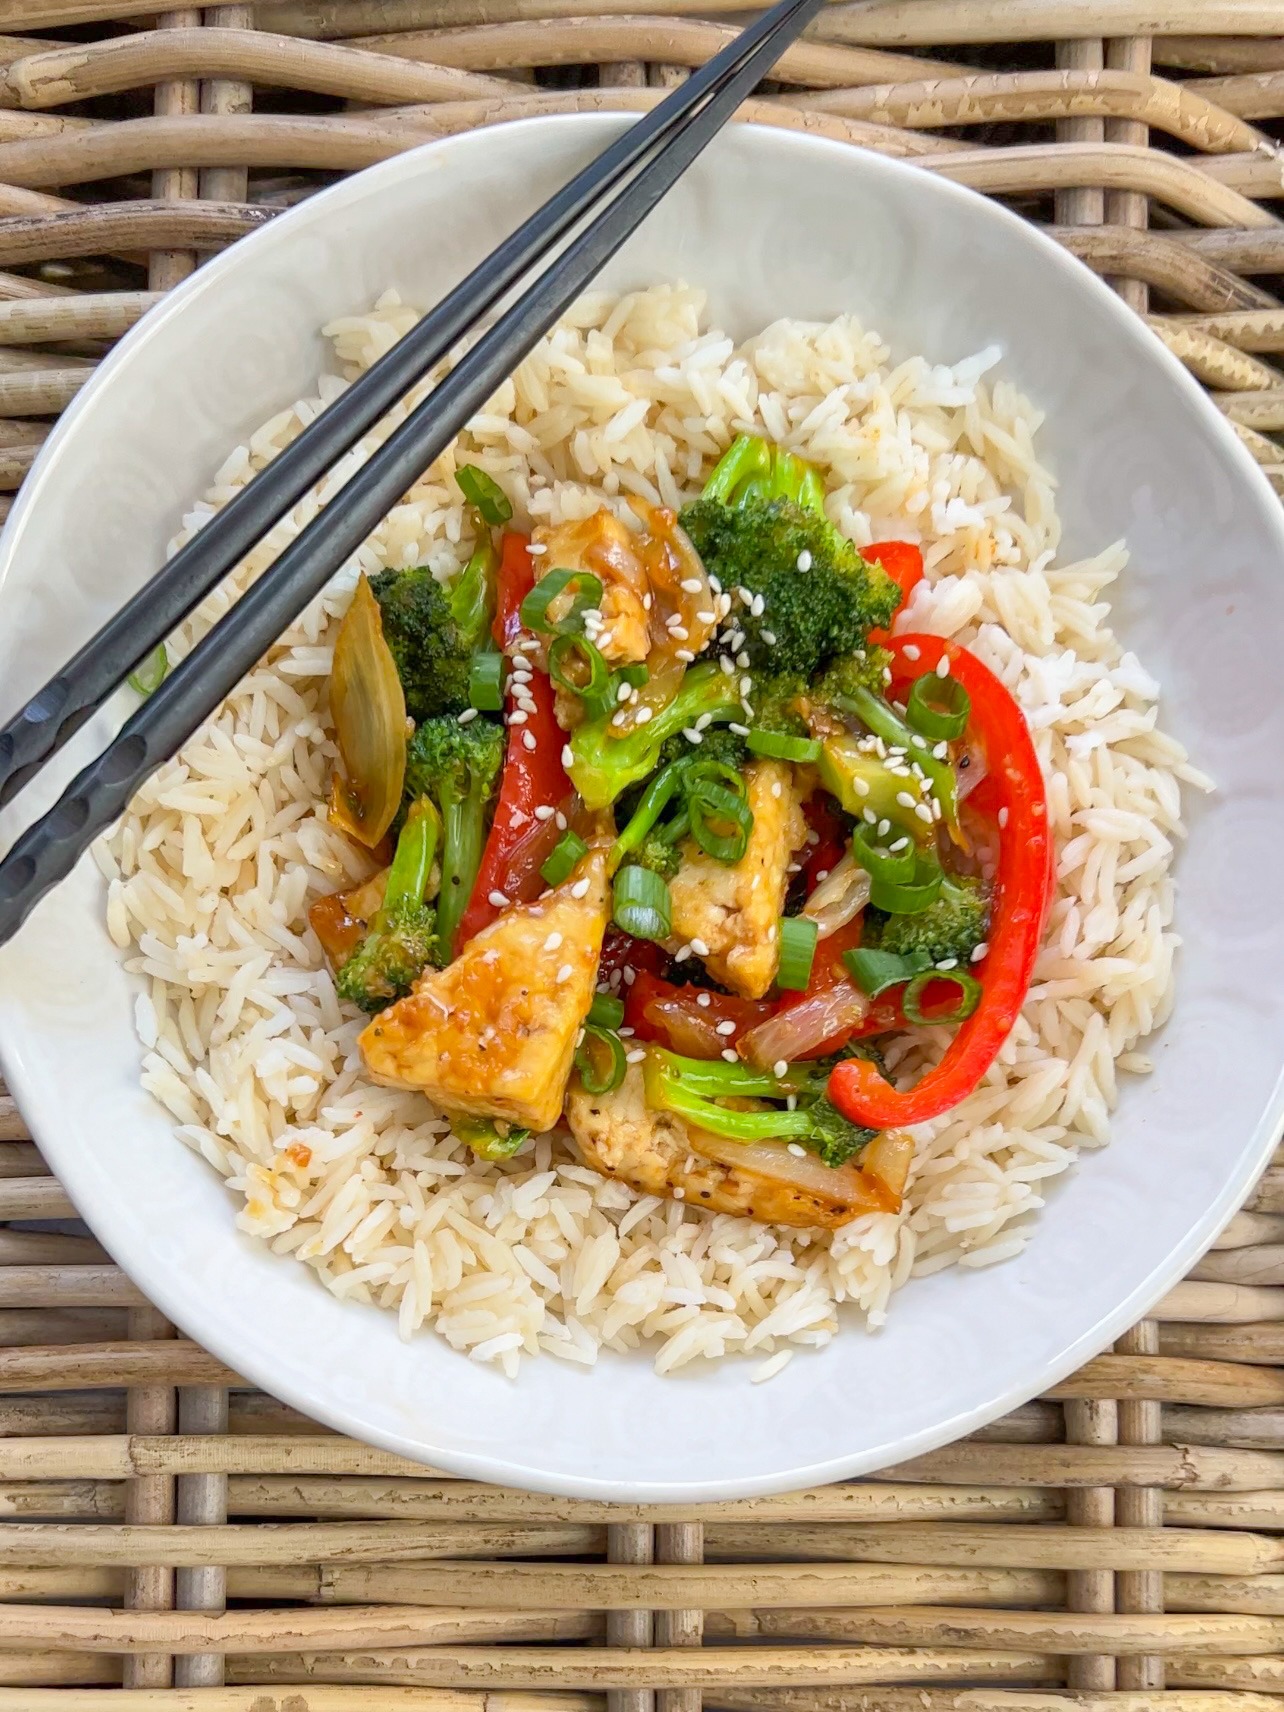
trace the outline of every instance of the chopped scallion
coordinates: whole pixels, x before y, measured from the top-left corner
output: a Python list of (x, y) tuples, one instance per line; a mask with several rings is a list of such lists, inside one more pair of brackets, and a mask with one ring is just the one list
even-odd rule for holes
[(932, 741), (956, 739), (962, 735), (967, 725), (971, 709), (970, 696), (962, 684), (954, 676), (941, 677), (934, 670), (917, 678), (911, 686), (906, 705), (906, 721), (914, 730)]
[[(943, 971), (930, 969), (915, 976), (908, 985), (902, 998), (902, 1009), (907, 1022), (920, 1025), (956, 1024), (963, 1021), (976, 1010), (982, 993), (981, 983), (964, 970)], [(934, 1007), (925, 1011), (923, 1001), (928, 988), (938, 983), (950, 983), (959, 994), (957, 1001), (946, 1009)]]
[(598, 993), (594, 998), (586, 1020), (591, 1024), (618, 1030), (623, 1022), (625, 1011), (624, 1002), (613, 995)]
[(661, 875), (634, 863), (622, 868), (615, 877), (613, 884), (613, 921), (625, 932), (636, 938), (659, 942), (668, 938), (672, 930), (672, 911), (668, 885)]
[(783, 917), (779, 924), (779, 964), (775, 983), (782, 989), (798, 991), (805, 990), (810, 980), (818, 937), (817, 922), (804, 917)]
[(494, 479), (476, 465), (464, 464), (457, 469), (455, 479), (466, 500), (475, 508), (484, 522), (494, 527), (502, 526), (512, 518), (513, 507), (504, 491)]
[(877, 997), (891, 987), (903, 984), (931, 965), (927, 954), (919, 952), (902, 955), (864, 947), (848, 950), (843, 956), (843, 961), (857, 986), (871, 998)]
[(474, 654), (471, 664), (469, 682), (469, 704), (484, 712), (497, 712), (503, 708), (503, 656), (493, 649)]
[[(599, 605), (603, 595), (603, 586), (599, 578), (588, 572), (573, 569), (553, 568), (542, 577), (522, 601), (519, 614), (521, 623), (526, 629), (548, 635), (572, 635), (581, 630), (583, 611)], [(555, 620), (548, 617), (550, 605), (569, 590), (573, 592), (570, 608)]]
[(769, 730), (751, 730), (745, 743), (751, 753), (767, 758), (802, 764), (813, 763), (819, 761), (823, 746), (819, 740)]
[(128, 675), (128, 683), (137, 693), (145, 697), (155, 692), (168, 674), (169, 664), (165, 643), (159, 643), (134, 672)]
[(585, 1091), (594, 1096), (608, 1093), (619, 1087), (625, 1078), (627, 1067), (625, 1048), (619, 1036), (613, 1029), (588, 1021), (584, 1027), (583, 1036), (575, 1052), (574, 1063)]
[(588, 850), (588, 844), (573, 831), (567, 830), (560, 839), (540, 869), (541, 876), (550, 887), (559, 886), (568, 878)]

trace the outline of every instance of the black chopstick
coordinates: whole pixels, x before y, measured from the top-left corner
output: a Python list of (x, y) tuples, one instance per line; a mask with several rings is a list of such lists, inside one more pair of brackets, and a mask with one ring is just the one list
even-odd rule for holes
[(20, 837), (0, 867), (0, 945), (13, 936), (39, 899), (68, 874), (91, 842), (123, 812), (140, 784), (189, 739), (372, 531), (423, 470), (431, 464), (693, 162), (825, 0), (786, 0), (771, 12), (757, 47), (698, 110), (689, 114), (616, 199), (568, 246), (413, 412), (129, 719), (109, 747), (79, 773), (55, 806)]
[(785, 4), (767, 12), (622, 135), (533, 214), (254, 479), (150, 580), (0, 729), (0, 807), (7, 801), (191, 612), (296, 502), (539, 261), (653, 149), (671, 135), (727, 77), (737, 71), (796, 9)]

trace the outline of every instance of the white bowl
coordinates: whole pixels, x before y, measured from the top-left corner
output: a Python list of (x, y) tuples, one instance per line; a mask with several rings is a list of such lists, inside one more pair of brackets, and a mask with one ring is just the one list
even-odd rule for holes
[[(1284, 704), (1276, 662), (1284, 635), (1284, 519), (1264, 480), (1195, 383), (1102, 283), (1012, 214), (929, 173), (826, 141), (743, 127), (717, 141), (605, 274), (612, 286), (681, 277), (708, 287), (715, 320), (741, 336), (783, 315), (819, 318), (855, 310), (901, 350), (952, 362), (995, 341), (1011, 377), (1048, 413), (1042, 448), (1059, 479), (1068, 554), (1089, 553), (1125, 535), (1134, 555), (1115, 610), (1124, 639), (1164, 683), (1164, 720), (1221, 788), (1190, 811), (1191, 839), (1180, 860), (1178, 1005), (1155, 1049), (1157, 1072), (1126, 1087), (1107, 1152), (1086, 1158), (1057, 1190), (1026, 1253), (986, 1272), (940, 1274), (907, 1287), (879, 1336), (852, 1327), (823, 1353), (800, 1356), (770, 1385), (751, 1386), (747, 1361), (660, 1380), (644, 1355), (581, 1372), (549, 1359), (529, 1364), (515, 1383), (454, 1353), (431, 1333), (402, 1345), (392, 1315), (335, 1301), (310, 1273), (237, 1234), (227, 1193), (139, 1087), (133, 987), (102, 926), (102, 885), (87, 859), (0, 956), (0, 1029), (6, 1073), (50, 1163), (101, 1240), (157, 1305), (239, 1373), (336, 1428), (457, 1473), (558, 1493), (659, 1502), (763, 1493), (874, 1470), (974, 1429), (1061, 1378), (1134, 1322), (1186, 1270), (1242, 1198), (1267, 1159), (1283, 1107), (1284, 913), (1272, 897), (1284, 835)], [(454, 138), (396, 158), (317, 196), (205, 266), (116, 348), (52, 434), (0, 543), (0, 713), (9, 714), (158, 564), (187, 501), (204, 489), (227, 449), (283, 403), (307, 392), (326, 355), (316, 329), (395, 283), (410, 302), (429, 303), (622, 126), (613, 116), (535, 120)], [(63, 779), (114, 724), (108, 710), (64, 757)], [(43, 781), (21, 818), (52, 796)]]

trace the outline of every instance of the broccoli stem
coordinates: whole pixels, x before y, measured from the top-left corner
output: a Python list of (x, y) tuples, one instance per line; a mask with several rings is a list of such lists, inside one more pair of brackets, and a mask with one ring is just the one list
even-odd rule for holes
[(822, 785), (850, 815), (865, 820), (867, 811), (880, 820), (886, 819), (921, 845), (934, 839), (935, 826), (906, 811), (898, 799), (905, 789), (907, 780), (892, 771), (876, 754), (860, 747), (860, 739), (844, 734), (824, 740), (818, 766)]
[(808, 462), (759, 436), (741, 435), (736, 438), (715, 467), (704, 487), (702, 497), (727, 505), (738, 505), (751, 498), (766, 500), (784, 499), (824, 516), (824, 485), (818, 471)]
[(771, 446), (761, 437), (742, 434), (736, 437), (716, 465), (703, 489), (703, 497), (724, 504), (730, 504), (741, 485), (755, 478), (765, 477), (769, 474), (771, 461)]
[(399, 837), (385, 887), (383, 909), (387, 910), (403, 902), (419, 903), (424, 898), (430, 879), (441, 829), (441, 820), (430, 799), (422, 796), (413, 803)]
[(852, 687), (847, 693), (835, 697), (835, 703), (856, 714), (871, 731), (890, 745), (902, 748), (927, 777), (941, 809), (944, 822), (952, 840), (956, 843), (962, 842), (958, 819), (957, 777), (950, 761), (936, 758), (930, 750), (914, 744), (914, 731), (886, 700), (864, 687)]
[(680, 785), (683, 762), (676, 760), (660, 770), (648, 784), (633, 815), (617, 837), (608, 854), (607, 861), (608, 873), (614, 874), (626, 858), (644, 843)]
[(452, 948), (457, 928), (470, 899), (483, 854), (485, 839), (485, 801), (476, 789), (460, 794), (453, 779), (446, 775), (441, 782), (441, 799), (444, 834), (441, 880), (437, 920), (438, 932), (444, 947)]
[(788, 1065), (784, 1074), (779, 1076), (772, 1071), (719, 1059), (708, 1060), (685, 1057), (658, 1047), (655, 1054), (664, 1058), (666, 1073), (681, 1077), (684, 1086), (695, 1095), (710, 1099), (749, 1098), (753, 1097), (783, 1099), (792, 1094), (823, 1091), (829, 1072), (828, 1066), (802, 1061)]
[(568, 771), (587, 808), (594, 810), (606, 808), (626, 789), (655, 770), (663, 744), (707, 713), (711, 722), (733, 720), (741, 713), (737, 680), (711, 663), (688, 669), (673, 700), (649, 722), (621, 735), (611, 724), (611, 713), (581, 724), (570, 738), (571, 762)]
[(514, 1125), (500, 1125), (496, 1120), (455, 1115), (452, 1119), (453, 1132), (469, 1146), (477, 1157), (490, 1163), (510, 1157), (519, 1150), (531, 1133), (529, 1129)]

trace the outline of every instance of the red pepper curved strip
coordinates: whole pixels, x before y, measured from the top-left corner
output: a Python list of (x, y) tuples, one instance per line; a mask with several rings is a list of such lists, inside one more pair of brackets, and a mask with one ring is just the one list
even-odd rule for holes
[(821, 876), (829, 873), (838, 863), (847, 849), (848, 839), (844, 825), (831, 798), (818, 792), (805, 803), (804, 814), (809, 829), (817, 835), (816, 842), (810, 846), (803, 868), (803, 887), (808, 897), (820, 882)]
[(851, 1121), (877, 1128), (895, 1128), (922, 1122), (947, 1112), (977, 1086), (1009, 1035), (1027, 995), (1046, 920), (1053, 857), (1045, 788), (1031, 736), (1021, 711), (1001, 681), (973, 655), (956, 644), (924, 633), (893, 638), (894, 671), (901, 679), (934, 669), (943, 656), (971, 699), (970, 733), (984, 748), (987, 769), (986, 790), (1001, 828), (987, 954), (980, 971), (982, 995), (976, 1011), (960, 1026), (940, 1063), (904, 1093), (894, 1088), (866, 1061), (853, 1059), (836, 1066), (829, 1083), (830, 1099)]
[[(515, 900), (531, 887), (540, 863), (550, 852), (534, 848), (531, 837), (536, 807), (559, 808), (573, 790), (560, 760), (565, 737), (555, 718), (553, 688), (545, 672), (534, 671), (527, 689), (535, 708), (522, 725), (510, 725), (498, 800), (474, 889), (456, 935), (455, 952), (501, 912), (489, 899), (494, 891)], [(501, 647), (509, 648), (521, 632), (520, 606), (536, 580), (527, 537), (509, 531), (503, 535), (493, 635)], [(535, 739), (533, 749), (527, 741), (526, 733)]]
[[(921, 549), (914, 543), (899, 541), (872, 543), (860, 551), (866, 561), (879, 564), (895, 582), (901, 593), (898, 611), (906, 604), (914, 588), (924, 575), (924, 567)], [(885, 645), (890, 635), (889, 630), (875, 629), (869, 632), (868, 641)]]

